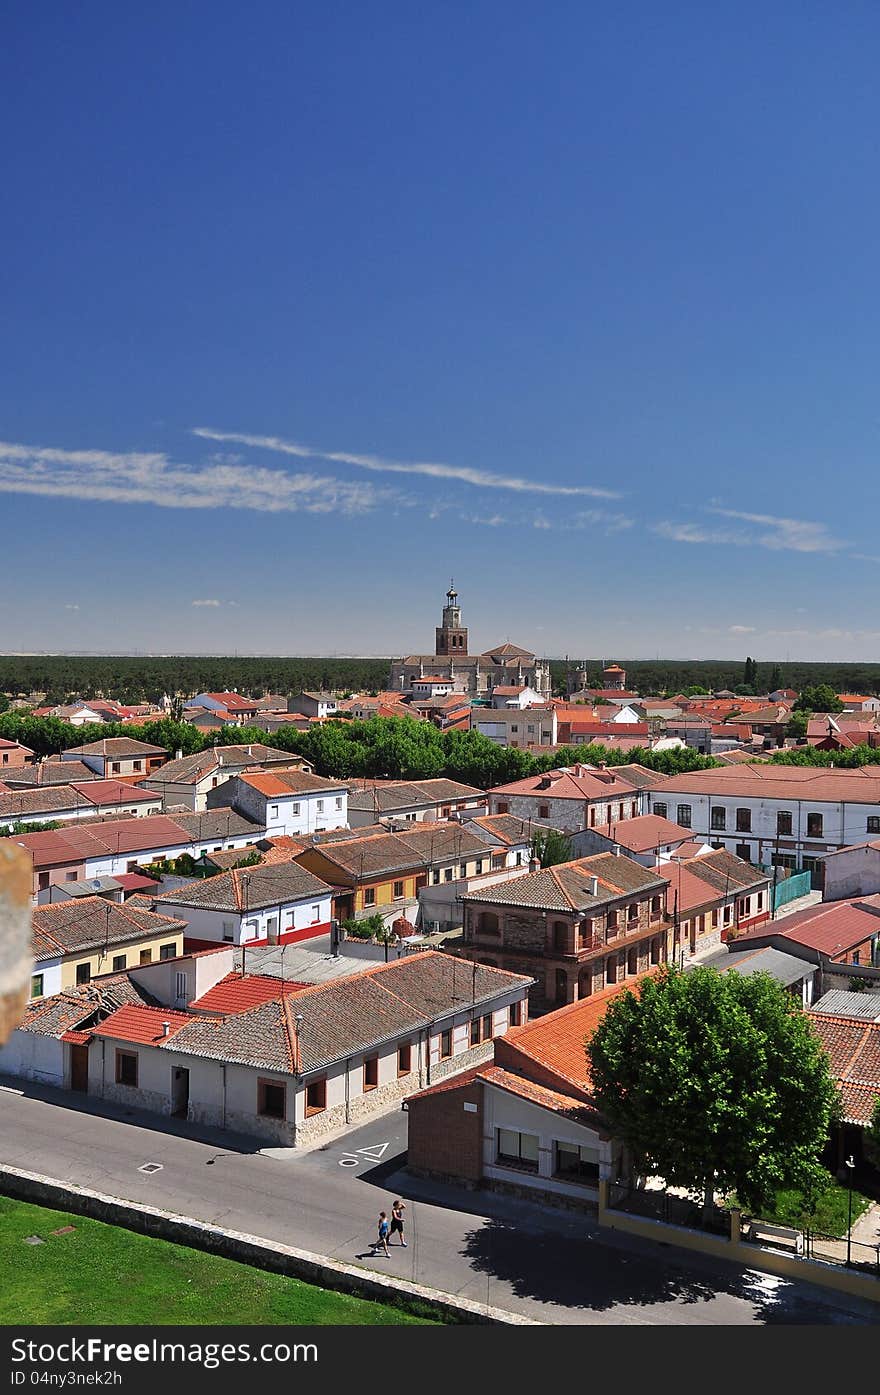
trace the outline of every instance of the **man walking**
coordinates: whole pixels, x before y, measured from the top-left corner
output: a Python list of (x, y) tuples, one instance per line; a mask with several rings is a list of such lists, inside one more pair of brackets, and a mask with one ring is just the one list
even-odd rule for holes
[(398, 1233), (400, 1237), (399, 1244), (405, 1248), (407, 1243), (404, 1237), (404, 1227), (405, 1219), (403, 1213), (406, 1208), (406, 1204), (397, 1198), (393, 1203), (391, 1213), (390, 1234)]

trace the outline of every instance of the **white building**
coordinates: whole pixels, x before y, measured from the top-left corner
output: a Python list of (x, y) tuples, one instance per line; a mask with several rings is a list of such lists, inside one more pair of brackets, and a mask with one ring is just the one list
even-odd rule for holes
[(332, 890), (326, 883), (297, 863), (287, 862), (256, 865), (232, 870), (157, 896), (154, 905), (160, 913), (175, 915), (186, 923), (185, 939), (187, 950), (216, 944), (247, 945), (278, 944), (314, 938), (330, 932)]
[(347, 827), (349, 786), (343, 781), (323, 778), (303, 771), (277, 768), (270, 771), (249, 772), (236, 777), (216, 794), (209, 793), (207, 805), (231, 803), (234, 808), (263, 826), (268, 837), (301, 835)]
[(502, 747), (524, 748), (537, 746), (550, 747), (557, 743), (558, 727), (557, 710), (551, 707), (531, 706), (523, 708), (514, 705), (509, 707), (476, 708), (471, 711), (471, 728)]
[(842, 770), (761, 763), (730, 766), (669, 777), (649, 794), (651, 811), (689, 828), (718, 847), (726, 847), (745, 860), (811, 871), (817, 884), (823, 855), (880, 833), (880, 774), (875, 767)]
[[(139, 787), (160, 793), (165, 811), (183, 808), (202, 813), (208, 806), (208, 794), (246, 770), (277, 767), (311, 769), (308, 763), (296, 755), (257, 743), (243, 745), (215, 747), (168, 762), (142, 781)], [(230, 798), (224, 797), (221, 802), (228, 805)]]

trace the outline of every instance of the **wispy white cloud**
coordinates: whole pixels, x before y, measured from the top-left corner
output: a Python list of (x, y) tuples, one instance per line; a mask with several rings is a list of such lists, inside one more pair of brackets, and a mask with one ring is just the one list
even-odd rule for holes
[(250, 446), (304, 459), (312, 458), (338, 464), (345, 464), (377, 472), (427, 476), (432, 478), (456, 480), (479, 487), (501, 489), (509, 491), (561, 496), (587, 496), (610, 499), (620, 498), (619, 492), (591, 485), (561, 485), (446, 463), (421, 461), (398, 461), (375, 455), (335, 451), (329, 452), (277, 437), (220, 431), (209, 427), (193, 428), (193, 435), (209, 440)]
[(773, 550), (788, 550), (807, 553), (833, 553), (850, 548), (852, 544), (831, 534), (824, 523), (722, 508), (712, 506), (705, 511), (711, 514), (752, 525), (749, 529), (707, 526), (701, 523), (664, 520), (652, 525), (651, 531), (672, 541), (689, 544), (710, 544), (746, 547), (757, 546)]
[(825, 523), (729, 509), (715, 506), (708, 509), (712, 514), (755, 525), (758, 531), (754, 540), (758, 545), (769, 548), (810, 552), (833, 552), (848, 548), (851, 544), (830, 534)]
[(756, 633), (756, 627), (752, 626), (748, 626), (737, 624), (729, 626), (729, 632), (735, 634), (739, 634)]
[(202, 607), (219, 608), (223, 603), (218, 599), (210, 598), (212, 599), (195, 599), (191, 601), (191, 606), (196, 607)]
[(80, 605), (75, 603), (69, 603), (64, 605), (64, 609), (70, 611), (80, 611)]
[(199, 509), (228, 508), (272, 513), (291, 512), (359, 514), (400, 498), (395, 492), (364, 481), (348, 481), (329, 476), (213, 461), (199, 465), (171, 463), (163, 453), (141, 452), (116, 453), (97, 450), (63, 450), (0, 442), (0, 492), (135, 504), (150, 504), (165, 508)]

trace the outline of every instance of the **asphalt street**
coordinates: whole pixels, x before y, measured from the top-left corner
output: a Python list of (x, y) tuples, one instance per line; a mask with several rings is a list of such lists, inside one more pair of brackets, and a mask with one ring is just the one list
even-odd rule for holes
[[(358, 1264), (551, 1323), (586, 1324), (877, 1324), (880, 1307), (822, 1289), (601, 1230), (583, 1215), (413, 1178), (405, 1171), (406, 1115), (397, 1111), (308, 1153), (259, 1148), (257, 1143), (136, 1111), (126, 1111), (63, 1092), (6, 1079), (0, 1087), (0, 1161), (51, 1177)], [(407, 1248), (392, 1248), (390, 1258), (369, 1256), (377, 1216), (397, 1196), (407, 1201)]]

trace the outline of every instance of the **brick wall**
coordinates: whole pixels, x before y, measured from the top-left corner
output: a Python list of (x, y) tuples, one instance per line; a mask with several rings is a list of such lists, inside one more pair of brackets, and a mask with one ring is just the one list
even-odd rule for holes
[[(418, 1172), (429, 1173), (478, 1184), (482, 1176), (483, 1087), (480, 1081), (473, 1079), (409, 1102), (408, 1153), (408, 1168)], [(477, 1106), (475, 1112), (464, 1110), (465, 1103)]]

